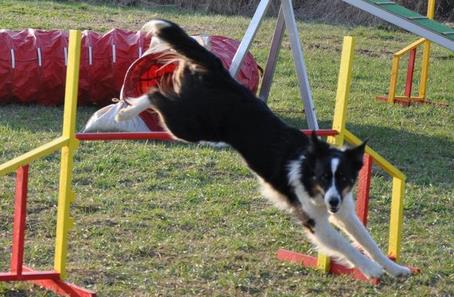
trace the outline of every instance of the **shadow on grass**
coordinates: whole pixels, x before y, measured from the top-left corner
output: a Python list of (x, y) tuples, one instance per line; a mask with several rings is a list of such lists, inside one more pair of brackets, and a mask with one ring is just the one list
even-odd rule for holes
[[(454, 175), (453, 163), (454, 157), (454, 143), (447, 138), (437, 136), (412, 133), (408, 131), (391, 128), (369, 125), (364, 125), (347, 123), (347, 129), (361, 139), (369, 138), (368, 145), (406, 174), (408, 182), (420, 185), (429, 186), (427, 185), (441, 186), (445, 185), (452, 186), (452, 179)], [(298, 127), (306, 127), (303, 116), (293, 113), (289, 114), (278, 114), (282, 119), (291, 125)], [(332, 122), (322, 121), (319, 124), (321, 128), (329, 129)]]
[[(361, 139), (369, 138), (369, 145), (407, 175), (408, 181), (415, 184), (440, 186), (452, 184), (454, 151), (452, 150), (454, 143), (446, 138), (413, 133), (407, 131), (377, 126), (368, 125), (348, 124), (347, 128)], [(60, 134), (63, 113), (61, 107), (54, 107), (7, 105), (0, 108), (0, 128), (5, 127), (13, 132), (42, 133), (50, 132)], [(306, 125), (303, 114), (295, 112), (286, 113), (278, 112), (279, 116), (290, 125), (304, 128)], [(78, 115), (78, 130), (80, 131), (92, 113), (96, 111), (97, 107), (80, 107)], [(321, 128), (330, 128), (331, 122), (323, 121), (319, 123)], [(174, 143), (164, 145), (169, 148), (185, 144)]]
[(0, 291), (1, 296), (6, 297), (24, 297), (31, 296), (29, 291), (24, 289), (18, 289), (10, 290), (6, 291), (6, 289)]

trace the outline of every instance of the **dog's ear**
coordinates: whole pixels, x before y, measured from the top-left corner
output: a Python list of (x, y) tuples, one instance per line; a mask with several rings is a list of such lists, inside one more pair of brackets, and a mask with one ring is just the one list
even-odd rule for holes
[(358, 172), (361, 168), (363, 164), (363, 156), (364, 158), (365, 149), (368, 139), (365, 139), (361, 144), (356, 147), (349, 149), (345, 150), (345, 154), (348, 159), (355, 168)]
[(311, 136), (310, 140), (309, 153), (317, 155), (320, 155), (327, 152), (329, 149), (329, 144), (324, 141), (319, 139), (317, 135), (315, 130), (312, 130)]

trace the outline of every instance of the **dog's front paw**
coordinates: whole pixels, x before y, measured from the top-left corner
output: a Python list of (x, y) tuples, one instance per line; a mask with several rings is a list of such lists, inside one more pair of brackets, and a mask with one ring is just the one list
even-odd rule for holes
[(366, 275), (367, 278), (380, 278), (384, 273), (384, 271), (382, 267), (374, 262), (370, 262), (368, 265), (360, 269), (364, 275)]
[(407, 267), (403, 266), (393, 263), (394, 264), (387, 267), (385, 267), (386, 272), (392, 276), (395, 277), (405, 277), (411, 274), (411, 270)]

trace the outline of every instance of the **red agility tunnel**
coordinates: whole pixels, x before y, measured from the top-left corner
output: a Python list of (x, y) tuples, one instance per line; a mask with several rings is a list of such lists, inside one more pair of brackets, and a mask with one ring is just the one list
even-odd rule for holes
[[(29, 104), (58, 105), (63, 103), (67, 55), (68, 36), (66, 32), (57, 30), (49, 31), (28, 29), (20, 32), (0, 30), (0, 104), (12, 103)], [(79, 104), (103, 106), (111, 103), (111, 99), (119, 96), (127, 71), (133, 62), (140, 58), (150, 45), (151, 37), (147, 36), (142, 32), (134, 32), (118, 29), (114, 29), (103, 35), (90, 31), (83, 31), (79, 91)], [(217, 36), (210, 36), (208, 48), (222, 60), (228, 68), (240, 42), (225, 37)], [(250, 53), (245, 60), (238, 78), (240, 82), (255, 92), (258, 86), (259, 80), (258, 67)], [(153, 73), (152, 68), (147, 74), (158, 79), (160, 73)], [(150, 56), (141, 59), (152, 59), (156, 57)], [(140, 88), (145, 88), (147, 84), (142, 83)]]
[[(57, 105), (63, 103), (67, 58), (67, 49), (68, 39), (67, 32), (55, 30), (47, 31), (29, 29), (19, 32), (0, 30), (0, 103), (33, 103), (47, 105)], [(90, 31), (83, 31), (80, 75), (79, 104), (84, 105), (90, 104), (103, 105), (110, 103), (112, 97), (116, 97), (121, 87), (124, 75), (130, 64), (140, 56), (149, 44), (150, 40), (144, 33), (115, 29), (103, 35)]]

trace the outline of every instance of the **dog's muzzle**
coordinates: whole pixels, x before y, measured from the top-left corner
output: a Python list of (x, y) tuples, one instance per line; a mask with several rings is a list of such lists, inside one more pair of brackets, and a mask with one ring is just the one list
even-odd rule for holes
[(329, 211), (332, 213), (336, 213), (339, 209), (340, 205), (340, 198), (338, 197), (330, 197), (328, 200), (329, 207)]

